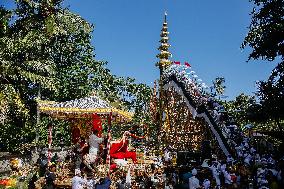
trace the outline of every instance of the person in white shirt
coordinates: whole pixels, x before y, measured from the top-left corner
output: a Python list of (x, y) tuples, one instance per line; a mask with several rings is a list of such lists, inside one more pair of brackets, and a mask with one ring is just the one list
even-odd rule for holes
[(216, 188), (220, 188), (221, 184), (220, 177), (219, 178), (220, 172), (218, 168), (218, 162), (216, 161), (215, 163), (214, 161), (210, 168), (212, 172), (212, 174), (215, 180), (216, 184)]
[(189, 178), (189, 189), (195, 189), (200, 188), (200, 185), (199, 180), (197, 177), (196, 179), (197, 171), (195, 168), (192, 170), (192, 174), (193, 176)]
[(89, 147), (90, 145), (89, 153), (94, 155), (97, 156), (99, 147), (99, 144), (102, 143), (103, 140), (104, 139), (97, 136), (98, 132), (99, 131), (95, 130), (94, 129), (93, 134), (90, 135), (89, 140)]
[(274, 161), (273, 157), (270, 156), (267, 161), (268, 163), (269, 164), (273, 166), (274, 164), (275, 166), (275, 159)]
[(82, 189), (86, 186), (87, 182), (87, 180), (82, 178), (81, 175), (81, 171), (79, 169), (75, 169), (75, 175), (72, 179), (72, 189)]
[(253, 147), (250, 148), (250, 153), (253, 154), (256, 152), (255, 148)]
[(230, 173), (226, 170), (223, 172), (225, 180), (225, 184), (226, 186), (230, 186), (232, 183), (232, 181)]
[(245, 153), (244, 156), (245, 160), (244, 158), (244, 163), (247, 163), (245, 164), (250, 165), (252, 157), (249, 153)]
[(165, 164), (168, 165), (168, 163), (170, 160), (170, 153), (168, 149), (165, 149), (164, 154), (164, 156)]
[(243, 157), (242, 145), (241, 147), (241, 145), (236, 147), (235, 148), (237, 152), (237, 154), (239, 158)]
[(101, 144), (103, 140), (103, 138), (100, 138), (97, 136), (98, 132), (99, 131), (95, 130), (94, 129), (93, 134), (90, 135), (89, 140), (88, 142), (90, 147), (89, 149), (89, 153), (84, 155), (83, 158), (83, 163), (90, 169), (94, 172), (94, 171), (90, 165), (94, 164), (96, 162), (99, 146), (100, 142)]
[(223, 174), (225, 172), (226, 168), (226, 163), (224, 161), (220, 167), (220, 170)]
[(131, 180), (132, 182), (131, 171), (132, 167), (129, 167), (126, 177), (126, 185), (131, 187)]
[(89, 179), (91, 180), (87, 180), (86, 187), (86, 189), (91, 189), (95, 188), (96, 180), (94, 179)]
[(232, 164), (234, 160), (231, 155), (228, 155), (227, 158), (227, 163), (232, 166)]
[(209, 179), (206, 179), (204, 180), (202, 186), (203, 184), (204, 189), (209, 189), (210, 188), (210, 184), (211, 184)]

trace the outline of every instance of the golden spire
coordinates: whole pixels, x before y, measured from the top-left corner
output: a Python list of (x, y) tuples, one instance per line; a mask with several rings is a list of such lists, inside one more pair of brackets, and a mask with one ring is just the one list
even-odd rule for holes
[(168, 44), (169, 39), (168, 34), (169, 34), (168, 30), (167, 19), (167, 13), (165, 12), (164, 20), (160, 36), (161, 36), (161, 40), (159, 41), (161, 44), (158, 49), (161, 52), (155, 57), (159, 58), (159, 62), (157, 62), (156, 67), (157, 65), (162, 73), (165, 68), (167, 68), (172, 62), (168, 59), (171, 57), (171, 53), (168, 50), (170, 46), (169, 42)]

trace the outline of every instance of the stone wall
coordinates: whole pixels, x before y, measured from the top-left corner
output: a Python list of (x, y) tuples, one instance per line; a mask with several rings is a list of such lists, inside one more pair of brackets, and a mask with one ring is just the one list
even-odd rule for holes
[[(0, 176), (3, 175), (7, 175), (10, 173), (11, 169), (10, 164), (10, 160), (13, 158), (17, 158), (21, 160), (23, 165), (28, 164), (32, 165), (36, 163), (40, 153), (44, 153), (47, 157), (48, 153), (48, 152), (47, 148), (42, 148), (44, 149), (32, 149), (31, 151), (31, 155), (29, 156), (13, 155), (9, 153), (5, 152), (0, 152)], [(62, 148), (58, 147), (56, 147), (52, 149), (52, 157), (56, 152), (60, 160), (61, 159), (65, 159), (69, 149), (70, 151), (70, 147), (66, 147)]]

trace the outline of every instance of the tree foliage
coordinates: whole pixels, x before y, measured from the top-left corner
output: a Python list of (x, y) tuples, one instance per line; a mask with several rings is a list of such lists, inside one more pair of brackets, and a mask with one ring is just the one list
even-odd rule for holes
[[(0, 131), (0, 143), (5, 146), (2, 149), (16, 151), (15, 146), (19, 146), (19, 144), (33, 142), (38, 134), (40, 143), (44, 144), (46, 140), (46, 124), (51, 121), (53, 125), (66, 127), (66, 123), (43, 118), (41, 124), (35, 127), (36, 121), (36, 98), (40, 94), (41, 99), (59, 101), (65, 101), (90, 95), (94, 91), (103, 98), (107, 100), (115, 106), (126, 110), (130, 110), (134, 112), (138, 122), (147, 117), (147, 106), (150, 96), (150, 88), (144, 84), (137, 84), (133, 78), (125, 78), (114, 75), (106, 67), (107, 62), (103, 61), (96, 61), (94, 53), (94, 48), (91, 44), (93, 25), (89, 23), (80, 16), (71, 12), (68, 8), (62, 7), (62, 0), (16, 0), (16, 9), (10, 10), (0, 7), (0, 23), (3, 28), (0, 33), (0, 101), (0, 116), (1, 120)], [(70, 134), (67, 129), (58, 129), (57, 135), (65, 136)]]
[(257, 103), (252, 105), (249, 109), (249, 119), (260, 123), (266, 123), (270, 121), (274, 122), (274, 125), (276, 125), (279, 131), (283, 131), (283, 127), (281, 123), (283, 124), (281, 120), (284, 120), (284, 101), (283, 88), (275, 86), (276, 84), (269, 80), (267, 81), (260, 81), (258, 84), (258, 90), (257, 94), (259, 98), (260, 101)]
[(219, 96), (223, 95), (225, 91), (226, 86), (225, 85), (225, 78), (223, 77), (216, 77), (214, 81), (213, 80), (213, 85), (211, 89), (211, 92), (214, 97), (218, 95)]
[(273, 70), (267, 81), (262, 81), (258, 82), (258, 88), (257, 95), (259, 98), (259, 104), (254, 104), (251, 108), (251, 112), (255, 112), (254, 118), (258, 118), (261, 121), (267, 121), (271, 120), (277, 122), (278, 127), (281, 131), (280, 121), (283, 120), (284, 110), (284, 55), (284, 0), (251, 0), (255, 4), (251, 14), (252, 18), (248, 33), (242, 45), (242, 49), (247, 46), (251, 47), (252, 51), (249, 56), (249, 60), (254, 59), (273, 61), (277, 62), (277, 66)]
[(232, 116), (238, 126), (243, 126), (251, 122), (253, 120), (250, 120), (248, 114), (250, 107), (256, 104), (256, 100), (254, 96), (244, 95), (246, 94), (242, 93), (239, 95), (233, 100), (226, 102), (222, 101), (222, 103), (224, 106), (226, 111), (228, 111), (229, 115)]
[(249, 27), (249, 31), (242, 45), (243, 49), (245, 46), (249, 46), (253, 49), (250, 55), (249, 54), (249, 59), (257, 59), (262, 58), (270, 61), (274, 59), (279, 56), (283, 58), (284, 52), (284, 42), (283, 44), (284, 36), (284, 17), (283, 19), (284, 11), (284, 0), (249, 0), (254, 3), (254, 7), (251, 13), (252, 18), (251, 23)]

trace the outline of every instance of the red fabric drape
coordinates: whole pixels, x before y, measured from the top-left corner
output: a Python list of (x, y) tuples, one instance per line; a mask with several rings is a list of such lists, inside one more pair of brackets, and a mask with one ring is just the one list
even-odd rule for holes
[(122, 140), (118, 143), (113, 143), (110, 148), (110, 157), (113, 158), (118, 159), (131, 158), (134, 163), (138, 162), (137, 161), (136, 152), (129, 152), (127, 148), (128, 148), (128, 140), (124, 141)]
[(100, 116), (95, 113), (93, 113), (92, 116), (93, 126), (93, 130), (98, 130), (98, 137), (101, 137), (102, 133), (102, 122), (100, 118)]
[(72, 129), (72, 140), (73, 144), (76, 144), (79, 140), (81, 135), (80, 134), (80, 129), (77, 127), (76, 127)]

